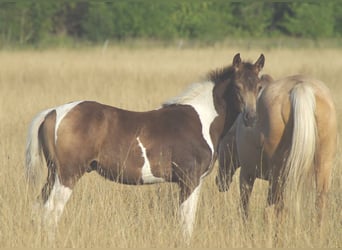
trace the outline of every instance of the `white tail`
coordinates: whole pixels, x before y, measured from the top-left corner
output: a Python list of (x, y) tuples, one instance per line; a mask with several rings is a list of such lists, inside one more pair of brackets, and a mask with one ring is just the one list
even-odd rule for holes
[(38, 134), (39, 128), (43, 122), (45, 118), (45, 116), (53, 109), (47, 109), (36, 115), (32, 121), (29, 127), (27, 139), (26, 150), (26, 157), (25, 161), (26, 171), (26, 176), (29, 182), (35, 185), (40, 176), (37, 168), (43, 164), (43, 159), (41, 150), (41, 146), (39, 141)]
[(292, 145), (285, 166), (285, 170), (288, 175), (285, 185), (285, 205), (291, 206), (294, 210), (296, 216), (300, 215), (301, 206), (308, 197), (314, 182), (314, 161), (316, 149), (317, 133), (315, 114), (316, 104), (315, 96), (312, 88), (308, 85), (304, 83), (300, 83), (295, 85), (291, 92), (290, 97), (293, 119), (293, 124)]

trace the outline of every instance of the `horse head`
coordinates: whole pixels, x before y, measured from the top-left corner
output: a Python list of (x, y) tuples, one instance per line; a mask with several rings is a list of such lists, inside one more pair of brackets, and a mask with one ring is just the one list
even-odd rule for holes
[(237, 97), (239, 98), (240, 110), (243, 114), (243, 121), (245, 125), (249, 127), (254, 125), (257, 117), (256, 112), (256, 101), (259, 93), (263, 86), (266, 82), (270, 81), (271, 77), (267, 75), (264, 75), (264, 79), (259, 78), (259, 73), (262, 69), (264, 67), (265, 59), (264, 55), (262, 53), (254, 64), (248, 63), (244, 63), (241, 61), (240, 54), (236, 54), (233, 60), (233, 66), (235, 70), (235, 85)]

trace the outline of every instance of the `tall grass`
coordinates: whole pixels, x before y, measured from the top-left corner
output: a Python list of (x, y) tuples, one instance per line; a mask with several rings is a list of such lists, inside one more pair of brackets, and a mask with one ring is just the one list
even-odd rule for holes
[[(262, 52), (266, 57), (264, 73), (272, 74), (275, 78), (298, 73), (305, 73), (323, 80), (332, 91), (336, 103), (339, 123), (342, 123), (342, 85), (342, 51), (335, 49), (299, 49), (295, 50), (281, 49), (260, 50), (222, 47), (189, 49), (157, 48), (144, 48), (127, 49), (120, 47), (109, 47), (78, 50), (14, 51), (0, 51), (0, 241), (0, 247), (178, 247), (186, 246), (182, 239), (177, 216), (178, 202), (178, 185), (166, 183), (146, 186), (127, 186), (105, 180), (94, 173), (85, 175), (76, 186), (62, 216), (55, 242), (51, 243), (31, 209), (39, 189), (33, 189), (27, 186), (24, 177), (24, 152), (27, 128), (30, 121), (36, 113), (43, 109), (75, 100), (93, 100), (131, 110), (143, 111), (156, 108), (164, 101), (178, 94), (189, 84), (200, 80), (210, 70), (230, 64), (234, 55), (239, 51), (243, 59), (256, 60)], [(274, 220), (264, 220), (264, 209), (266, 205), (267, 182), (257, 180), (251, 198), (250, 217), (246, 225), (242, 222), (239, 212), (238, 172), (235, 177), (229, 192), (219, 193), (214, 183), (217, 168), (205, 179), (201, 194), (195, 229), (190, 247), (342, 247), (342, 189), (341, 150), (339, 150), (333, 173), (329, 203), (322, 228), (317, 227), (311, 213), (304, 218), (305, 224), (300, 228), (296, 228), (289, 222), (278, 225)]]

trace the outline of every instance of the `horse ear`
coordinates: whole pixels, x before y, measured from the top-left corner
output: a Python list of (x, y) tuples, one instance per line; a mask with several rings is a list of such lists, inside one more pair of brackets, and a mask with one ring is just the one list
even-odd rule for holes
[(241, 60), (240, 53), (238, 53), (234, 56), (233, 60), (233, 64), (232, 64), (235, 69), (238, 69), (241, 63)]
[(256, 68), (259, 73), (262, 69), (263, 69), (265, 61), (265, 58), (263, 54), (261, 54), (257, 61), (256, 61), (254, 65)]

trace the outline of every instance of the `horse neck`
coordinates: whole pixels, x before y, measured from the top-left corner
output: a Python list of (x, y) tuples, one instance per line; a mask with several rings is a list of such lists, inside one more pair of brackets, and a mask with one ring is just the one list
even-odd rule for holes
[[(221, 139), (226, 135), (233, 125), (240, 112), (239, 108), (240, 106), (234, 90), (234, 86), (231, 80), (229, 78), (228, 82), (220, 86), (224, 89), (225, 84), (229, 84), (227, 94), (228, 95), (223, 96), (223, 99), (217, 99), (217, 104), (216, 104), (219, 116), (213, 125), (215, 128), (212, 132), (214, 140), (218, 144)], [(218, 89), (218, 92), (222, 92), (226, 90)]]
[(208, 145), (213, 153), (217, 152), (218, 142), (224, 130), (226, 117), (226, 110), (222, 109), (217, 109), (220, 105), (215, 104), (213, 90), (214, 92), (215, 85), (213, 81), (209, 81), (205, 82), (199, 83), (194, 84), (186, 91), (181, 95), (170, 100), (164, 103), (164, 106), (175, 104), (188, 105), (192, 106), (198, 114), (201, 123), (202, 129), (202, 134)]
[(235, 122), (237, 118), (240, 113), (236, 108), (230, 108), (226, 113), (226, 115), (224, 125), (223, 132), (223, 136), (229, 131)]
[(200, 119), (202, 127), (202, 133), (204, 138), (207, 142), (212, 152), (212, 153), (216, 152), (217, 144), (216, 140), (212, 136), (212, 131), (211, 127), (219, 115), (215, 107), (213, 97), (213, 92), (214, 84), (210, 82), (206, 83), (204, 85), (199, 93), (191, 98), (183, 101), (182, 104), (192, 106), (196, 111)]

